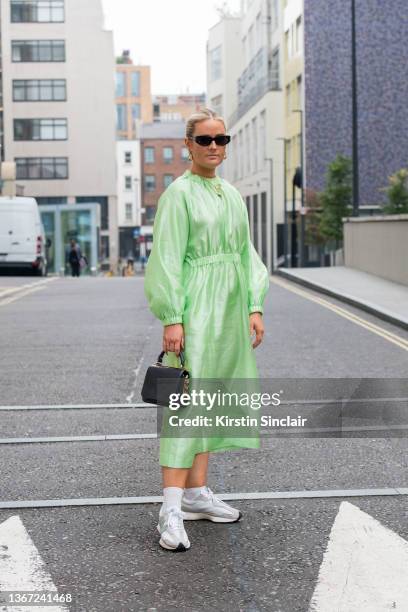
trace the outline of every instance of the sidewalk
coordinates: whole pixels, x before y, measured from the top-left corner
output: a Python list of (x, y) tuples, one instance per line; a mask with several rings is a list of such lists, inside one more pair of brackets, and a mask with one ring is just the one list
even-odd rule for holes
[(275, 274), (339, 299), (375, 315), (404, 329), (408, 329), (408, 286), (396, 283), (359, 270), (342, 266), (333, 266), (329, 267), (295, 268), (279, 268)]

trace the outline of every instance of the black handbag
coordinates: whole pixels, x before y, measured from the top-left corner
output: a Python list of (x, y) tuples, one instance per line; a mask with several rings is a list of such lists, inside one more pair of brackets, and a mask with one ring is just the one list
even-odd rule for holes
[(166, 351), (162, 351), (159, 356), (157, 362), (149, 366), (146, 373), (141, 393), (143, 401), (147, 403), (156, 404), (164, 406), (168, 406), (170, 402), (169, 396), (174, 393), (179, 394), (188, 393), (190, 374), (184, 367), (185, 360), (183, 351), (180, 351), (180, 357), (181, 367), (175, 367), (164, 365), (161, 361)]

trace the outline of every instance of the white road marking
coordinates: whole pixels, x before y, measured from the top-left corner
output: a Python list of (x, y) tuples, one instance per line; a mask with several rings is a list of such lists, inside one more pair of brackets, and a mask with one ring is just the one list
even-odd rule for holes
[(142, 403), (137, 403), (133, 404), (72, 404), (50, 405), (20, 405), (0, 406), (0, 411), (29, 410), (52, 410), (63, 409), (67, 410), (74, 409), (120, 409), (143, 408), (157, 408), (157, 405)]
[[(327, 436), (307, 436), (304, 434), (316, 434), (339, 433), (341, 434), (349, 432), (373, 432), (377, 434), (377, 438), (379, 432), (389, 432), (393, 431), (404, 432), (408, 431), (408, 425), (386, 424), (382, 425), (347, 426), (333, 427), (323, 427), (307, 428), (294, 426), (289, 429), (279, 428), (275, 431), (272, 429), (259, 429), (260, 438), (272, 438), (276, 436), (281, 439), (286, 435), (290, 437), (298, 434), (303, 435), (308, 439), (323, 438)], [(0, 445), (5, 444), (22, 444), (86, 442), (116, 440), (149, 439), (155, 439), (159, 437), (157, 432), (147, 432), (145, 433), (106, 434), (75, 436), (51, 436), (29, 437), (29, 436), (10, 438), (0, 438)], [(398, 436), (399, 438), (406, 437), (406, 434)], [(351, 437), (348, 439), (355, 439), (355, 437)]]
[[(74, 409), (120, 409), (143, 408), (157, 408), (157, 405), (143, 402), (138, 403), (112, 404), (105, 403), (103, 404), (61, 404), (55, 405), (51, 404), (37, 405), (0, 405), (0, 411), (27, 410), (54, 410), (63, 409), (67, 410)], [(408, 397), (371, 397), (369, 398), (353, 398), (347, 399), (337, 398), (333, 399), (329, 398), (325, 399), (320, 398), (316, 399), (281, 401), (281, 406), (303, 406), (314, 405), (318, 403), (331, 404), (339, 404), (343, 402), (348, 405), (370, 402), (370, 403), (395, 402), (400, 402), (404, 403), (408, 402)]]
[[(248, 500), (283, 499), (328, 498), (386, 496), (408, 496), (408, 488), (398, 487), (393, 488), (369, 489), (297, 491), (253, 492), (229, 493), (217, 493), (217, 496), (224, 500)], [(51, 499), (41, 500), (26, 500), (4, 501), (0, 502), (0, 509), (11, 509), (53, 507), (84, 506), (117, 505), (161, 503), (163, 500), (163, 496), (139, 496), (137, 497), (85, 498)]]
[(387, 610), (408, 611), (408, 542), (391, 530), (353, 504), (343, 501), (340, 507), (332, 528), (328, 544), (319, 573), (318, 580), (310, 605), (309, 612), (350, 612), (356, 610), (363, 612), (383, 612)]
[(44, 437), (31, 437), (9, 438), (0, 439), (0, 444), (46, 443), (77, 442), (97, 441), (116, 440), (147, 439), (154, 439), (158, 437), (157, 433), (146, 433), (140, 434), (136, 433), (134, 434), (108, 434), (81, 436), (66, 436)]
[[(0, 524), (0, 585), (1, 591), (45, 591), (59, 593), (56, 588), (37, 549), (24, 526), (19, 516), (13, 516)], [(64, 612), (70, 609), (64, 605), (60, 604), (56, 606), (30, 606), (26, 605), (20, 606), (7, 606), (1, 609), (13, 612), (27, 612), (31, 610), (47, 612)]]
[(136, 367), (133, 371), (134, 371), (134, 379), (131, 392), (126, 398), (127, 403), (131, 403), (134, 396), (135, 392), (138, 382), (138, 378), (144, 359), (144, 348), (150, 339), (151, 331), (155, 323), (154, 319), (150, 324), (147, 330), (142, 347), (142, 349), (140, 352), (139, 360)]
[(6, 287), (0, 288), (0, 298), (6, 295), (27, 289), (28, 289), (51, 282), (58, 279), (58, 277), (51, 277), (46, 279), (38, 281), (17, 286), (13, 287)]
[(0, 307), (7, 305), (35, 292), (45, 289), (45, 284), (58, 279), (55, 277), (49, 279), (32, 284), (31, 288), (21, 291), (20, 288), (15, 290), (18, 292), (13, 297), (4, 298), (3, 295), (0, 295)]

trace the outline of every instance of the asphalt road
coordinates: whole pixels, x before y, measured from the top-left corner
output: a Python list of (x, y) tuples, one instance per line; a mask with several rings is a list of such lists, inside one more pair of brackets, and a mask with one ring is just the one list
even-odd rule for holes
[[(159, 548), (156, 527), (160, 503), (96, 503), (98, 499), (162, 495), (156, 438), (51, 441), (55, 437), (147, 434), (156, 432), (156, 414), (154, 408), (132, 407), (141, 401), (140, 390), (147, 366), (155, 360), (161, 349), (162, 327), (149, 311), (143, 292), (143, 278), (56, 278), (0, 277), (0, 407), (13, 406), (20, 410), (0, 410), (0, 502), (88, 499), (95, 505), (21, 508), (0, 508), (0, 524), (18, 515), (37, 549), (57, 589), (73, 594), (70, 610), (107, 612), (126, 611), (240, 611), (307, 612), (317, 582), (318, 574), (340, 504), (347, 500), (408, 541), (408, 495), (370, 495), (370, 490), (408, 487), (407, 437), (368, 436), (364, 437), (263, 438), (262, 449), (213, 454), (210, 463), (210, 485), (216, 493), (243, 494), (231, 503), (242, 510), (244, 516), (238, 524), (218, 525), (202, 521), (185, 523), (192, 545), (185, 554), (171, 554)], [(255, 351), (261, 378), (327, 379), (406, 378), (408, 362), (408, 333), (324, 295), (325, 307), (313, 299), (320, 294), (304, 289), (305, 296), (272, 281), (265, 307), (265, 339)], [(294, 498), (245, 499), (245, 493), (298, 492)], [(306, 492), (339, 490), (337, 497), (301, 497)], [(345, 490), (363, 490), (361, 495), (350, 497)], [(50, 406), (45, 410), (25, 410), (27, 406)], [(29, 442), (37, 437), (51, 438), (43, 442)], [(0, 588), (2, 584), (2, 558), (0, 554)]]

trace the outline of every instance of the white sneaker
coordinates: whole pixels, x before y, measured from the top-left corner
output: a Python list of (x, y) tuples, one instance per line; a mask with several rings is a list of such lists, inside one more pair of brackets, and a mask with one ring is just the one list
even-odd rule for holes
[(159, 522), (157, 526), (157, 529), (161, 535), (160, 544), (163, 548), (177, 552), (187, 551), (190, 547), (190, 543), (183, 524), (183, 516), (181, 510), (175, 506), (165, 509), (163, 504), (159, 514)]
[(187, 501), (184, 495), (182, 499), (181, 508), (184, 520), (193, 520), (206, 519), (214, 522), (218, 522), (222, 523), (239, 521), (242, 516), (241, 512), (227, 504), (223, 501), (216, 497), (209, 487), (205, 487), (207, 488), (192, 501)]

